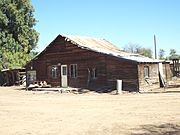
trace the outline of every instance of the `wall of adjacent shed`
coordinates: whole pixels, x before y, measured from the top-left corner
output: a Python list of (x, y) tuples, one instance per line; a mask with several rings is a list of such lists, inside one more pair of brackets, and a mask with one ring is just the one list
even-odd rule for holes
[(168, 83), (168, 81), (172, 80), (171, 79), (171, 74), (170, 63), (163, 63), (163, 72), (165, 81)]
[(122, 80), (122, 88), (123, 90), (132, 91), (138, 91), (138, 75), (137, 64), (135, 62), (123, 59), (108, 56), (106, 57), (107, 75), (107, 80), (108, 84), (113, 86), (115, 89), (116, 87), (117, 80)]
[[(138, 70), (139, 86), (139, 90), (142, 91), (147, 91), (155, 89), (160, 87), (159, 78), (158, 64), (154, 64), (148, 63), (147, 64), (143, 63), (142, 64), (138, 64)], [(149, 77), (145, 77), (144, 74), (144, 68), (145, 66), (149, 67)]]
[(22, 79), (25, 73), (25, 69), (11, 69), (13, 70), (9, 70), (1, 72), (0, 73), (0, 85), (7, 86), (19, 85), (23, 83), (22, 81), (23, 81)]

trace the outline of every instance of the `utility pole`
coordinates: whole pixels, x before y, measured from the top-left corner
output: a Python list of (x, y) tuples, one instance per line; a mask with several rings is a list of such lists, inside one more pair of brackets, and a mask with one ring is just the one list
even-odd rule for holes
[(156, 48), (156, 36), (154, 34), (154, 42), (155, 54), (155, 59), (157, 59), (157, 55)]

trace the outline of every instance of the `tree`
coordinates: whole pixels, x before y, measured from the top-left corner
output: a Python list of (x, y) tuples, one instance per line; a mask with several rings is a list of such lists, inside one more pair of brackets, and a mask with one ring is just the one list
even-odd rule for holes
[(33, 27), (35, 26), (37, 21), (36, 20), (33, 15), (34, 10), (30, 3), (30, 0), (1, 0), (0, 3), (0, 69), (6, 68), (10, 68), (21, 67), (32, 57), (33, 51), (36, 48), (38, 40), (38, 35), (39, 35)]
[(179, 56), (176, 54), (176, 50), (174, 49), (170, 49), (169, 58), (170, 60), (174, 59), (178, 59)]
[(142, 48), (139, 50), (139, 54), (140, 54), (147, 57), (152, 58), (152, 50), (149, 48)]
[(176, 59), (180, 58), (180, 56), (177, 54), (175, 49), (170, 49), (169, 59), (172, 60), (172, 59)]
[(162, 60), (166, 58), (164, 58), (165, 54), (165, 50), (164, 49), (160, 49), (159, 52), (159, 59)]
[(128, 52), (133, 53), (139, 54), (147, 57), (152, 58), (152, 50), (149, 48), (143, 48), (138, 44), (134, 44), (130, 43), (126, 45), (123, 47), (123, 50)]
[(142, 47), (138, 44), (128, 43), (130, 44), (125, 45), (123, 48), (124, 51), (132, 53), (139, 53), (139, 51), (141, 48)]

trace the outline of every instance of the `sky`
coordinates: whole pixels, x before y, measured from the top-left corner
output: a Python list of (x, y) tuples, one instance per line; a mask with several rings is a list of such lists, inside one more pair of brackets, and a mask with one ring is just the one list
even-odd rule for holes
[(37, 51), (41, 51), (60, 34), (86, 36), (99, 38), (103, 38), (109, 41), (117, 46), (122, 50), (125, 45), (132, 44), (138, 44), (143, 47), (150, 48), (154, 51), (154, 41), (153, 37), (156, 35), (157, 50), (161, 49), (165, 50), (166, 55), (168, 55), (170, 49), (176, 49), (178, 55), (180, 52), (180, 0), (43, 0), (31, 0), (31, 3), (35, 10), (34, 15), (38, 21), (35, 27), (36, 30), (40, 33)]

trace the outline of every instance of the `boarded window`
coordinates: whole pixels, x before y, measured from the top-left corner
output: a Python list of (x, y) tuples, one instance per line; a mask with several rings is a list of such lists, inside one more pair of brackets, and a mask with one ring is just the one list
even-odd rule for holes
[(144, 66), (144, 76), (145, 78), (149, 77), (149, 66)]
[(54, 65), (53, 67), (52, 65), (51, 72), (52, 78), (54, 79), (58, 78), (58, 66)]
[(71, 64), (70, 67), (70, 77), (72, 78), (76, 78), (77, 76), (77, 64)]

